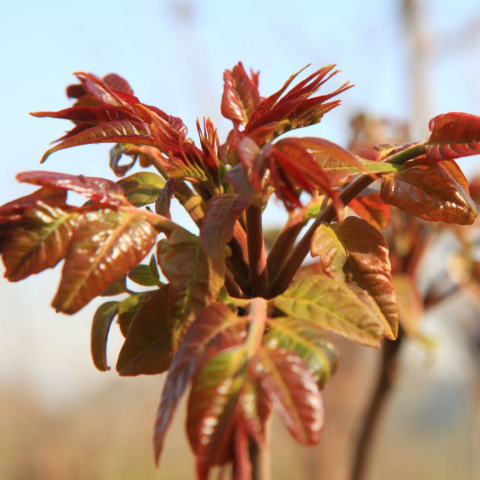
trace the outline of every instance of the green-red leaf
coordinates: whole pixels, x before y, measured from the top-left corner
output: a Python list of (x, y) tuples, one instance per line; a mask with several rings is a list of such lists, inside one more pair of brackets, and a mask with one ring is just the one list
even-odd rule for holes
[(168, 285), (153, 293), (140, 308), (136, 314), (131, 324), (117, 362), (116, 368), (121, 376), (131, 376), (143, 374), (159, 374), (167, 370), (170, 364), (171, 356), (171, 333), (167, 324), (168, 300)]
[(55, 172), (39, 171), (28, 171), (17, 174), (16, 178), (18, 181), (46, 187), (52, 187), (68, 191), (72, 191), (91, 199), (97, 203), (118, 206), (125, 204), (125, 199), (123, 190), (120, 186), (109, 180), (102, 178), (92, 177), (88, 177), (81, 175), (73, 175)]
[(204, 364), (194, 379), (187, 408), (187, 431), (189, 440), (193, 450), (197, 456), (197, 471), (200, 480), (207, 480), (209, 470), (212, 466), (225, 464), (231, 457), (230, 448), (231, 450), (236, 418), (236, 410), (242, 388), (246, 379), (246, 361), (245, 352), (242, 347), (236, 347), (220, 353)]
[(260, 352), (256, 372), (262, 387), (285, 425), (296, 440), (303, 445), (314, 445), (320, 440), (324, 419), (323, 405), (320, 393), (314, 378), (301, 358), (296, 354), (284, 349), (269, 350), (264, 348)]
[(140, 264), (128, 273), (128, 278), (134, 282), (140, 285), (145, 286), (160, 286), (161, 284), (158, 279), (152, 276), (152, 272), (149, 265)]
[(165, 183), (164, 179), (157, 175), (151, 172), (139, 172), (123, 178), (116, 183), (121, 186), (129, 202), (138, 207), (153, 203), (155, 202), (161, 193)]
[(329, 380), (336, 368), (338, 360), (338, 354), (335, 347), (326, 333), (315, 323), (309, 320), (286, 317), (278, 317), (268, 320), (268, 332), (265, 334), (263, 343), (267, 349), (285, 349), (294, 352), (304, 361), (315, 380), (319, 385), (322, 389)]
[(363, 196), (358, 196), (350, 202), (348, 206), (358, 215), (379, 230), (384, 229), (389, 225), (390, 217), (389, 207), (381, 200), (379, 192), (374, 194)]
[(182, 230), (175, 230), (169, 239), (162, 240), (158, 244), (158, 261), (165, 275), (170, 281), (169, 319), (172, 326), (175, 348), (188, 327), (194, 315), (200, 313), (203, 308), (216, 300), (224, 282), (223, 269), (223, 262), (219, 262), (217, 258), (209, 256), (203, 249), (199, 237)]
[(156, 238), (156, 232), (140, 211), (133, 209), (120, 209), (116, 211), (105, 209), (84, 213), (78, 220), (63, 269), (61, 282), (53, 304), (57, 311), (71, 314), (77, 312), (91, 300), (102, 293), (108, 286), (121, 278), (144, 258), (153, 246)]
[(22, 219), (10, 228), (3, 247), (2, 257), (6, 269), (5, 274), (9, 281), (18, 281), (49, 268), (52, 268), (66, 256), (78, 213), (65, 211), (61, 208), (38, 201), (37, 206), (30, 209), (23, 215)]
[(385, 329), (385, 335), (392, 339), (397, 337), (399, 319), (397, 302), (391, 274), (391, 266), (389, 258), (388, 247), (382, 234), (365, 220), (355, 217), (349, 217), (340, 225), (320, 225), (315, 232), (311, 244), (311, 256), (320, 256), (323, 271), (330, 277), (346, 284), (372, 311), (383, 325)]
[(157, 463), (163, 447), (165, 435), (179, 401), (198, 367), (206, 354), (208, 346), (220, 334), (233, 325), (238, 320), (236, 314), (224, 304), (214, 303), (204, 309), (196, 318), (185, 335), (172, 361), (163, 391), (160, 405), (158, 410), (155, 431), (155, 456)]
[(241, 62), (231, 70), (226, 70), (224, 74), (224, 89), (221, 107), (222, 115), (237, 124), (247, 124), (252, 114), (256, 109), (260, 103), (260, 97), (258, 87), (252, 79), (247, 74)]
[(323, 328), (365, 345), (378, 348), (384, 329), (372, 311), (345, 285), (326, 276), (313, 276), (300, 279), (291, 286), (286, 292), (270, 301), (272, 305), (287, 315), (293, 317), (309, 320)]
[(148, 124), (137, 121), (123, 120), (94, 126), (82, 131), (76, 135), (70, 136), (55, 146), (45, 152), (40, 163), (44, 163), (51, 154), (60, 150), (82, 145), (102, 143), (130, 143), (144, 145), (153, 145), (153, 140), (152, 133)]
[(91, 351), (93, 360), (95, 365), (98, 370), (103, 371), (111, 370), (107, 363), (107, 343), (109, 331), (112, 323), (118, 311), (119, 302), (111, 301), (103, 304), (98, 308), (94, 316), (91, 333)]

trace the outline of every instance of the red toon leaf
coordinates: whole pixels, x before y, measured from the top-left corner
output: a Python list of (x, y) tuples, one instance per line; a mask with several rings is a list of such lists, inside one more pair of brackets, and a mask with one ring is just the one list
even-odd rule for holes
[(480, 154), (480, 117), (471, 114), (452, 112), (434, 117), (430, 122), (429, 126), (431, 133), (430, 137), (426, 145), (426, 150), (427, 158), (431, 160), (441, 160), (458, 158), (460, 157)]
[(477, 206), (463, 186), (465, 180), (456, 178), (458, 173), (453, 165), (446, 166), (441, 162), (429, 162), (422, 161), (408, 163), (409, 168), (401, 170), (393, 175), (384, 176), (381, 191), (381, 197), (384, 202), (427, 221), (441, 221), (447, 223), (453, 223), (461, 225), (469, 225), (473, 223), (477, 215)]
[(224, 74), (224, 89), (221, 107), (222, 115), (237, 124), (247, 124), (252, 114), (256, 109), (260, 103), (260, 97), (257, 84), (254, 79), (249, 77), (240, 61), (232, 70), (226, 70)]
[(30, 171), (17, 174), (16, 179), (20, 182), (28, 183), (41, 186), (73, 191), (93, 200), (96, 203), (115, 206), (120, 206), (126, 203), (123, 189), (115, 183), (109, 180), (102, 178), (71, 175), (62, 173), (41, 171)]
[(179, 401), (198, 368), (207, 354), (207, 349), (212, 342), (228, 329), (238, 324), (242, 325), (246, 322), (239, 318), (224, 304), (214, 303), (203, 310), (196, 318), (185, 335), (172, 361), (167, 377), (157, 415), (155, 430), (155, 456), (157, 463), (163, 447), (165, 435)]
[(155, 243), (156, 233), (154, 229), (139, 210), (120, 209), (116, 211), (105, 209), (85, 213), (78, 219), (63, 268), (61, 282), (57, 293), (53, 301), (55, 310), (70, 314), (74, 314), (94, 298), (99, 295), (111, 284), (123, 277), (145, 257)]
[(363, 196), (364, 197), (358, 196), (349, 203), (349, 207), (358, 215), (379, 230), (387, 228), (390, 221), (390, 216), (389, 207), (381, 200), (379, 192), (374, 194)]
[(285, 425), (296, 440), (303, 445), (315, 445), (320, 439), (324, 418), (323, 405), (319, 389), (314, 378), (301, 358), (294, 353), (284, 349), (269, 350), (264, 348), (259, 353), (259, 360), (256, 368), (256, 372), (263, 389)]

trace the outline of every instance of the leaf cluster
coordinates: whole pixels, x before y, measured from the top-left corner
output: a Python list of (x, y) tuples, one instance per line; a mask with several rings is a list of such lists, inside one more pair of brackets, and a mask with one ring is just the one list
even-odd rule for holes
[[(335, 371), (338, 356), (331, 333), (377, 349), (384, 337), (394, 341), (399, 331), (399, 310), (396, 290), (405, 291), (400, 278), (393, 279), (388, 245), (381, 231), (390, 225), (390, 205), (424, 221), (471, 225), (478, 214), (466, 179), (455, 161), (458, 157), (480, 153), (480, 117), (459, 113), (440, 115), (430, 122), (430, 138), (417, 144), (379, 145), (371, 158), (363, 158), (327, 140), (313, 137), (278, 137), (287, 132), (317, 123), (341, 102), (332, 99), (351, 87), (348, 82), (332, 92), (317, 96), (318, 89), (339, 72), (330, 64), (293, 85), (300, 72), (291, 76), (278, 91), (267, 97), (260, 96), (258, 72), (247, 73), (241, 63), (225, 73), (221, 112), (233, 125), (223, 144), (210, 118), (197, 123), (199, 146), (190, 138), (182, 119), (140, 102), (126, 81), (113, 73), (101, 79), (88, 73), (76, 73), (79, 83), (66, 88), (75, 105), (58, 112), (36, 112), (35, 116), (72, 120), (74, 126), (42, 157), (42, 163), (55, 151), (86, 144), (113, 143), (109, 164), (119, 181), (42, 171), (21, 172), (16, 179), (40, 187), (34, 192), (0, 207), (0, 246), (7, 280), (17, 282), (64, 261), (60, 283), (52, 305), (57, 311), (72, 315), (98, 296), (119, 297), (100, 305), (92, 321), (91, 346), (95, 367), (108, 371), (107, 346), (109, 331), (116, 320), (125, 339), (115, 367), (121, 376), (168, 373), (155, 424), (155, 456), (159, 459), (169, 425), (180, 399), (190, 387), (187, 420), (188, 439), (197, 459), (198, 479), (207, 479), (212, 468), (232, 466), (232, 478), (248, 480), (252, 476), (249, 444), (265, 442), (266, 421), (274, 409), (295, 439), (306, 446), (320, 441), (324, 415), (321, 392)], [(274, 194), (291, 215), (268, 249), (264, 241), (261, 214)], [(171, 201), (179, 201), (199, 228), (198, 234), (186, 230), (170, 217)], [(82, 194), (87, 201), (79, 207), (67, 203), (68, 191)], [(143, 171), (127, 175), (138, 162), (142, 168), (154, 167), (157, 172)], [(301, 265), (308, 254), (320, 260), (311, 266)], [(308, 231), (300, 237), (303, 228), (311, 223)], [(155, 249), (146, 264), (140, 263)]]

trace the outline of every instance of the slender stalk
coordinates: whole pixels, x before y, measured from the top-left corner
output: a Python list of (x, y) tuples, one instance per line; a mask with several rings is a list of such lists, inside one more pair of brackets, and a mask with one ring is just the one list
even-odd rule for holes
[[(321, 223), (329, 223), (336, 218), (335, 207), (331, 204), (319, 214), (306, 233), (299, 241), (291, 254), (271, 284), (268, 291), (268, 299), (281, 294), (287, 288), (296, 272), (303, 262), (309, 251), (310, 243), (315, 231)], [(370, 176), (366, 175), (360, 177), (353, 182), (340, 194), (339, 198), (345, 206), (374, 181)]]
[(250, 272), (249, 278), (249, 282), (252, 288), (254, 297), (261, 297), (265, 296), (266, 292), (268, 277), (265, 249), (262, 224), (262, 209), (253, 205), (246, 210), (247, 230), (248, 256)]
[(227, 268), (225, 275), (225, 287), (229, 295), (230, 295), (234, 297), (239, 298), (243, 297), (243, 293), (241, 289), (235, 280), (235, 279), (232, 273)]
[(356, 446), (352, 472), (351, 480), (367, 480), (367, 470), (371, 455), (372, 447), (388, 398), (396, 381), (397, 375), (399, 353), (402, 343), (404, 335), (401, 329), (399, 335), (396, 341), (387, 341), (386, 339), (381, 351), (382, 355), (379, 375), (372, 399), (365, 417)]
[(271, 480), (270, 450), (272, 414), (265, 422), (265, 441), (262, 446), (251, 440), (249, 444), (249, 452), (252, 468), (252, 480)]
[[(267, 258), (268, 276), (270, 280), (274, 278), (280, 270), (294, 245), (299, 234), (312, 217), (307, 216), (308, 209), (319, 204), (318, 199), (313, 199), (310, 203), (298, 211), (295, 215), (291, 216), (280, 232)], [(327, 199), (325, 196), (323, 200)]]

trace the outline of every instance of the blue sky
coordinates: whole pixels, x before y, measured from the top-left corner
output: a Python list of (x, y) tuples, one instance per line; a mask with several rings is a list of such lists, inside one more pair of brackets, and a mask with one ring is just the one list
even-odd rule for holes
[[(223, 0), (187, 1), (130, 1), (114, 0), (71, 2), (49, 0), (42, 2), (5, 2), (0, 20), (2, 74), (0, 80), (2, 111), (0, 118), (3, 170), (0, 180), (0, 204), (31, 190), (12, 181), (18, 171), (46, 168), (56, 171), (111, 177), (107, 158), (108, 146), (82, 147), (57, 153), (42, 168), (37, 164), (49, 141), (59, 137), (68, 126), (64, 121), (32, 118), (28, 111), (61, 109), (69, 105), (64, 93), (65, 86), (73, 81), (72, 72), (82, 70), (102, 75), (115, 71), (127, 78), (141, 100), (183, 118), (193, 135), (195, 118), (209, 114), (223, 135), (230, 126), (220, 115), (223, 70), (241, 60), (246, 67), (261, 71), (260, 90), (266, 95), (278, 89), (289, 75), (311, 62), (314, 69), (330, 63), (337, 63), (342, 72), (331, 86), (350, 80), (357, 86), (342, 95), (343, 105), (328, 115), (322, 123), (301, 133), (324, 137), (342, 144), (346, 143), (348, 120), (353, 113), (365, 109), (381, 115), (407, 119), (409, 114), (405, 48), (398, 0), (335, 1), (299, 1), (286, 4), (276, 1), (248, 0), (233, 2)], [(3, 329), (0, 350), (0, 374), (12, 379), (10, 366), (17, 365), (26, 380), (44, 390), (59, 391), (75, 388), (76, 382), (96, 382), (99, 377), (93, 370), (88, 352), (88, 337), (91, 317), (97, 305), (91, 305), (73, 319), (56, 316), (49, 306), (59, 275), (58, 269), (18, 284), (2, 284), (0, 299), (9, 315), (2, 315)], [(463, 27), (479, 16), (478, 0), (462, 0), (461, 5), (445, 0), (422, 2), (425, 14), (422, 22), (426, 32), (432, 37), (435, 51), (429, 75), (432, 116), (449, 111), (464, 111), (480, 115), (479, 70), (480, 40), (473, 23), (471, 36), (465, 41), (460, 34)], [(61, 352), (50, 348), (62, 344)], [(470, 161), (466, 170), (475, 170)], [(70, 373), (70, 380), (65, 380), (66, 371)]]

